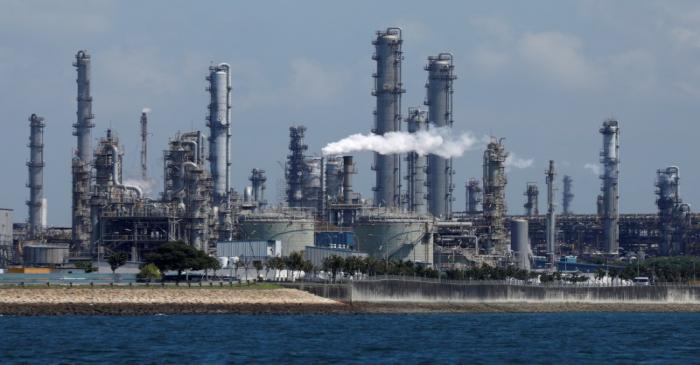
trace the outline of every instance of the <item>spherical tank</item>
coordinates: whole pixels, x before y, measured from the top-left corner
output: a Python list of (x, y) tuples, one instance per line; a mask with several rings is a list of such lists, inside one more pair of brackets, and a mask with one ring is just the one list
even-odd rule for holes
[(313, 246), (314, 242), (315, 229), (313, 219), (305, 217), (294, 216), (281, 213), (261, 213), (242, 216), (239, 219), (242, 238), (246, 240), (276, 240), (281, 241), (282, 251), (282, 256), (287, 256), (293, 252), (300, 252), (304, 250), (306, 246)]
[(433, 258), (432, 224), (432, 220), (414, 215), (404, 214), (387, 214), (377, 215), (367, 215), (359, 217), (353, 229), (359, 251), (364, 252), (375, 258), (393, 260), (410, 261), (428, 264), (432, 264)]

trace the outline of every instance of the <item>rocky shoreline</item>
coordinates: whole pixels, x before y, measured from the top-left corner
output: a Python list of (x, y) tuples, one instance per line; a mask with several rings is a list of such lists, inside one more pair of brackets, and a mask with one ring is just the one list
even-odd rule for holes
[(0, 289), (0, 315), (32, 316), (51, 315), (145, 315), (204, 314), (387, 314), (422, 313), (536, 313), (559, 312), (700, 312), (700, 304), (587, 303), (424, 303), (397, 302), (387, 303), (345, 303), (324, 298), (303, 291), (292, 289), (259, 289), (241, 290), (237, 289), (183, 288), (92, 288), (35, 288), (9, 289)]

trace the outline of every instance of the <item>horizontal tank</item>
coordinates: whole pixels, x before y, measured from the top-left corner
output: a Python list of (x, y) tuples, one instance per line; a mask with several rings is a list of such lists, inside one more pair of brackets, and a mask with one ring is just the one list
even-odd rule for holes
[(378, 259), (409, 261), (433, 265), (433, 244), (431, 232), (432, 228), (432, 220), (409, 214), (385, 213), (377, 215), (366, 215), (358, 217), (353, 229), (355, 237), (355, 243), (358, 250)]
[(282, 246), (282, 256), (287, 256), (293, 252), (302, 252), (306, 246), (313, 246), (314, 242), (315, 234), (314, 220), (302, 214), (293, 214), (282, 212), (266, 212), (262, 213), (240, 216), (239, 220), (240, 226), (241, 238), (245, 240), (259, 240), (263, 241), (276, 240), (280, 241)]
[(23, 257), (25, 265), (33, 266), (54, 265), (58, 265), (63, 264), (65, 259), (69, 256), (69, 244), (57, 244), (35, 243), (28, 243), (23, 246)]

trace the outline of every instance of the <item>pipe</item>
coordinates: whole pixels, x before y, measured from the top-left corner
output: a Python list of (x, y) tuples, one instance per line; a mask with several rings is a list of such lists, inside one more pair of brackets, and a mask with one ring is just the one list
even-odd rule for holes
[(127, 191), (132, 191), (136, 194), (136, 198), (139, 199), (143, 196), (142, 190), (138, 186), (126, 185), (122, 184), (122, 180), (118, 167), (119, 167), (118, 162), (119, 151), (116, 145), (111, 144), (107, 146), (112, 150), (112, 160), (113, 164), (112, 171), (112, 181), (114, 186), (118, 188), (123, 189)]

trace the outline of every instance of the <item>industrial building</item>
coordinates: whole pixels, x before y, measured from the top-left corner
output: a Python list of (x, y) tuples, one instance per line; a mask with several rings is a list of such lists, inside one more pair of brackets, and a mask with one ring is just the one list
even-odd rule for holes
[[(601, 194), (595, 198), (599, 208), (597, 214), (575, 214), (572, 205), (574, 194), (573, 177), (563, 176), (562, 213), (557, 213), (555, 161), (551, 161), (542, 181), (527, 182), (523, 215), (507, 211), (506, 194), (508, 153), (503, 139), (493, 137), (483, 148), (483, 176), (465, 181), (466, 200), (459, 204), (465, 211), (453, 210), (454, 174), (459, 165), (451, 158), (417, 152), (373, 154), (374, 188), (366, 197), (353, 187), (353, 175), (369, 173), (358, 169), (351, 154), (320, 156), (304, 140), (309, 131), (302, 124), (289, 127), (289, 144), (285, 164), (285, 201), (268, 202), (266, 195), (267, 172), (256, 167), (249, 172), (231, 170), (232, 81), (237, 71), (225, 63), (203, 68), (209, 99), (206, 120), (192, 131), (173, 133), (162, 154), (163, 170), (162, 192), (147, 198), (139, 187), (124, 183), (124, 148), (117, 131), (109, 129), (93, 114), (91, 86), (92, 56), (83, 49), (74, 56), (77, 75), (77, 121), (73, 124), (76, 146), (71, 161), (72, 186), (71, 227), (49, 227), (46, 221), (48, 203), (44, 196), (44, 151), (45, 118), (32, 113), (29, 119), (28, 200), (26, 221), (13, 224), (10, 210), (0, 210), (0, 268), (15, 264), (59, 266), (86, 259), (101, 260), (117, 252), (128, 252), (130, 262), (140, 262), (146, 254), (169, 241), (182, 241), (211, 254), (224, 257), (249, 256), (258, 259), (304, 251), (315, 263), (331, 254), (346, 256), (369, 256), (386, 260), (402, 260), (442, 269), (462, 265), (511, 265), (530, 270), (533, 256), (546, 256), (548, 269), (554, 270), (558, 255), (585, 255), (611, 257), (633, 254), (672, 255), (700, 253), (700, 226), (689, 205), (681, 200), (679, 189), (679, 167), (671, 166), (657, 171), (656, 188), (658, 212), (642, 215), (619, 214), (620, 122), (606, 119), (599, 130), (602, 137), (601, 164)], [(408, 134), (453, 129), (454, 57), (449, 51), (427, 57), (426, 109), (410, 106), (403, 115), (402, 95), (407, 92), (402, 82), (403, 38), (402, 29), (393, 27), (377, 32), (373, 41), (375, 66), (373, 94), (375, 104), (373, 133), (378, 136), (401, 131), (405, 121)], [(140, 170), (144, 181), (152, 174), (148, 164), (148, 109), (140, 113)], [(231, 185), (231, 175), (244, 173), (251, 185), (236, 190)], [(540, 214), (538, 185), (546, 186), (546, 214)], [(105, 132), (93, 147), (93, 128)]]

